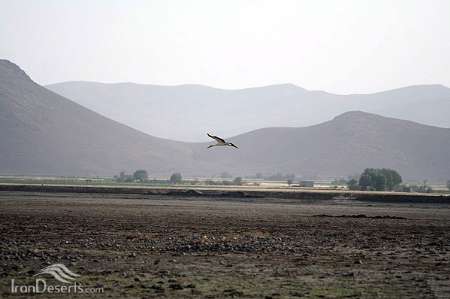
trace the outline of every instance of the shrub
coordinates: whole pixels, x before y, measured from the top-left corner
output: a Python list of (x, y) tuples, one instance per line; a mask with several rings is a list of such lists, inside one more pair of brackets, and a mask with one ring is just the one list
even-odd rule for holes
[(131, 175), (126, 174), (123, 170), (122, 172), (120, 172), (119, 176), (115, 176), (116, 181), (119, 182), (132, 182), (134, 181), (134, 177)]
[(182, 175), (179, 173), (173, 173), (170, 178), (169, 180), (171, 184), (177, 184), (182, 182)]
[(242, 178), (240, 177), (236, 177), (233, 181), (233, 185), (242, 185)]
[(148, 180), (148, 174), (146, 170), (138, 170), (134, 172), (133, 176), (134, 180), (140, 181), (142, 182)]
[(347, 181), (347, 186), (349, 190), (359, 190), (358, 181), (357, 183), (356, 179), (353, 178)]

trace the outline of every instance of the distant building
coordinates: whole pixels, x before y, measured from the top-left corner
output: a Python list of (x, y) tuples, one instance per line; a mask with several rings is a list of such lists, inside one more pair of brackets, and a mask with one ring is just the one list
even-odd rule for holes
[(314, 187), (314, 181), (310, 180), (304, 180), (299, 182), (299, 187)]

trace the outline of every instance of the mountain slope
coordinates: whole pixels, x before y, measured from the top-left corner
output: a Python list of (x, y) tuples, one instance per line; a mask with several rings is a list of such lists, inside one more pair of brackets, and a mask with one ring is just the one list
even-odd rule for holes
[(278, 172), (299, 174), (309, 178), (339, 177), (359, 173), (366, 167), (386, 167), (396, 169), (406, 178), (415, 180), (430, 179), (443, 181), (450, 177), (450, 129), (428, 126), (408, 121), (389, 118), (357, 111), (353, 111), (341, 115), (327, 122), (315, 126), (300, 128), (264, 128), (229, 139), (240, 147), (240, 151), (230, 152), (216, 152), (210, 155), (209, 159), (219, 159), (226, 165), (234, 165), (224, 170), (233, 173), (235, 167), (239, 168), (237, 173), (273, 173)]
[(33, 82), (26, 74), (15, 65), (5, 60), (0, 60), (0, 130), (2, 141), (0, 145), (0, 170), (2, 174), (35, 174), (58, 175), (111, 175), (121, 170), (129, 170), (139, 168), (146, 168), (156, 173), (166, 173), (191, 161), (192, 151), (186, 144), (152, 137), (108, 119), (50, 91)]
[(127, 83), (109, 84), (90, 82), (66, 82), (47, 86), (52, 90), (75, 101), (80, 104), (97, 112), (149, 134), (177, 140), (192, 141), (206, 141), (203, 131), (218, 130), (217, 134), (231, 136), (263, 127), (284, 126), (308, 126), (326, 121), (337, 115), (348, 111), (357, 110), (444, 127), (450, 127), (450, 89), (439, 85), (431, 85), (413, 86), (372, 94), (335, 95), (319, 91), (309, 91), (291, 84), (286, 84), (236, 90), (226, 90), (197, 85), (162, 86)]

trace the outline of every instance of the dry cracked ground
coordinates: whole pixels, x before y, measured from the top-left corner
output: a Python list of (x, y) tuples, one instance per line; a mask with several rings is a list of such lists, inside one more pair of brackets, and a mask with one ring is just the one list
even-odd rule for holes
[[(64, 297), (86, 298), (346, 298), (450, 298), (450, 204), (402, 204), (370, 203), (351, 201), (320, 201), (269, 199), (232, 199), (158, 196), (0, 192), (0, 298), (58, 298)], [(74, 281), (85, 288), (103, 288), (103, 293), (37, 294), (11, 294), (11, 279), (18, 285), (32, 285), (38, 277), (50, 285), (65, 285), (48, 274), (37, 275), (42, 268), (60, 262), (79, 275)]]

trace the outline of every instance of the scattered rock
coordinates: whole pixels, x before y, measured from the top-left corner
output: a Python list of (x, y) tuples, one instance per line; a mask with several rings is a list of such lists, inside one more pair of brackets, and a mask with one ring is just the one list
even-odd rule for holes
[(169, 285), (169, 289), (170, 288), (174, 290), (182, 290), (183, 288), (183, 287), (181, 284), (177, 283), (172, 283)]

